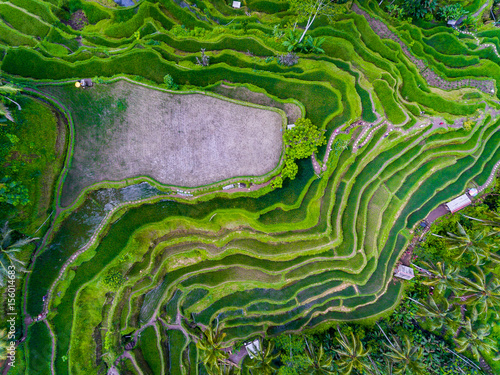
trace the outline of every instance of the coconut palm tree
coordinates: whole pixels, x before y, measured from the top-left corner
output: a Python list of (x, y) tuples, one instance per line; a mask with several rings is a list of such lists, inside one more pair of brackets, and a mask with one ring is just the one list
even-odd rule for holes
[(430, 296), (428, 302), (419, 302), (419, 311), (418, 315), (427, 319), (429, 319), (429, 323), (431, 327), (431, 330), (437, 330), (445, 326), (455, 331), (460, 327), (461, 314), (460, 310), (455, 304), (450, 304), (446, 298), (440, 298), (437, 302), (434, 296)]
[(38, 239), (39, 238), (24, 238), (14, 241), (12, 237), (13, 230), (9, 228), (7, 221), (0, 231), (0, 286), (4, 286), (5, 282), (10, 270), (16, 270), (15, 275), (19, 276), (21, 272), (26, 272), (25, 263), (21, 261), (17, 258), (17, 253), (26, 245)]
[[(20, 104), (15, 101), (7, 96), (8, 95), (14, 95), (23, 90), (20, 90), (22, 89), (11, 84), (7, 84), (3, 85), (0, 84), (0, 97), (5, 99), (13, 103), (17, 106), (20, 111), (22, 109), (21, 108)], [(7, 107), (3, 104), (5, 103), (0, 102), (0, 116), (4, 116), (9, 120), (13, 122), (14, 122), (14, 119), (11, 114)]]
[(224, 352), (222, 347), (225, 334), (220, 332), (217, 327), (215, 330), (210, 324), (202, 333), (201, 338), (200, 337), (196, 343), (196, 347), (200, 350), (200, 359), (209, 373), (209, 374), (219, 375), (223, 370), (225, 364), (229, 364), (227, 360), (228, 354)]
[(338, 326), (337, 328), (341, 338), (337, 338), (337, 342), (341, 345), (341, 349), (334, 348), (333, 350), (336, 352), (340, 359), (335, 362), (340, 366), (340, 372), (343, 374), (348, 375), (352, 373), (356, 370), (361, 371), (366, 371), (370, 373), (370, 365), (367, 357), (370, 351), (371, 350), (365, 350), (361, 341), (358, 336), (355, 336), (351, 331), (351, 336), (350, 340), (340, 332)]
[(7, 357), (8, 339), (7, 330), (5, 329), (1, 329), (0, 332), (0, 361), (2, 361), (6, 359)]
[(481, 222), (483, 226), (494, 227), (492, 228), (488, 228), (493, 230), (488, 234), (493, 235), (500, 233), (500, 214), (496, 212), (492, 211), (488, 211), (483, 214), (488, 218), (486, 220), (482, 219), (479, 219), (472, 217), (464, 215), (463, 216), (469, 219)]
[(450, 249), (459, 251), (459, 254), (455, 256), (454, 260), (459, 260), (466, 253), (471, 254), (474, 259), (475, 264), (479, 265), (483, 259), (488, 258), (491, 254), (487, 233), (485, 230), (477, 230), (473, 231), (469, 234), (460, 223), (457, 223), (458, 231), (458, 235), (447, 231), (447, 236), (443, 236), (435, 234), (433, 235), (444, 239), (450, 247)]
[(446, 266), (445, 263), (439, 262), (435, 264), (431, 262), (426, 262), (422, 262), (425, 268), (424, 269), (429, 277), (428, 279), (422, 281), (422, 283), (428, 286), (435, 288), (436, 291), (440, 293), (447, 289), (453, 290), (457, 285), (458, 273), (459, 271), (457, 267), (453, 266)]
[(271, 375), (276, 373), (277, 367), (272, 363), (279, 355), (279, 353), (273, 354), (274, 348), (274, 343), (269, 341), (268, 346), (264, 348), (262, 339), (259, 339), (259, 346), (261, 349), (255, 352), (252, 352), (253, 358), (250, 360), (249, 369), (254, 370), (250, 372), (261, 375)]
[(499, 315), (497, 310), (497, 306), (500, 306), (500, 283), (496, 275), (492, 273), (485, 275), (481, 268), (477, 268), (477, 271), (471, 271), (474, 277), (474, 280), (461, 276), (460, 279), (464, 285), (459, 289), (462, 293), (458, 298), (463, 302), (474, 307), (477, 311), (479, 315), (487, 314), (489, 309), (492, 308), (498, 317)]
[(306, 345), (306, 350), (307, 358), (309, 366), (306, 373), (308, 375), (327, 375), (336, 374), (332, 370), (332, 363), (333, 359), (331, 356), (327, 356), (324, 351), (323, 346), (321, 344), (319, 350), (316, 354), (316, 351), (312, 344), (308, 342), (306, 338), (304, 338)]
[(403, 341), (392, 335), (392, 342), (384, 345), (390, 350), (385, 354), (394, 365), (393, 373), (396, 374), (407, 375), (405, 374), (411, 375), (428, 374), (425, 365), (423, 357), (423, 348), (416, 345), (412, 345), (409, 338), (405, 334)]
[(219, 371), (211, 374), (209, 375), (241, 375), (241, 369), (233, 364), (225, 363), (221, 365), (221, 367), (216, 371)]
[(457, 351), (461, 353), (465, 351), (470, 350), (474, 358), (479, 361), (481, 357), (481, 352), (485, 353), (489, 353), (496, 350), (496, 346), (494, 341), (488, 337), (491, 332), (491, 327), (485, 326), (473, 327), (471, 320), (467, 318), (464, 325), (463, 335), (455, 339), (457, 346)]

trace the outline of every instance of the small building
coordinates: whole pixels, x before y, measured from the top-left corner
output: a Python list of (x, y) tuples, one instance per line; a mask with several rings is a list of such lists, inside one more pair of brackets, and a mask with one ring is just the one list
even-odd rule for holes
[(288, 124), (287, 126), (287, 130), (290, 130), (294, 128), (295, 126), (295, 124)]
[(233, 8), (237, 9), (241, 8), (241, 2), (239, 1), (233, 1), (232, 6)]
[(251, 359), (255, 358), (257, 354), (261, 351), (260, 345), (260, 341), (257, 339), (252, 342), (244, 344), (247, 351)]
[(466, 193), (462, 195), (445, 204), (448, 210), (452, 213), (456, 212), (467, 206), (471, 204), (472, 202)]
[(221, 189), (226, 190), (232, 189), (236, 186), (234, 184), (230, 184), (225, 186)]
[(400, 279), (410, 280), (414, 278), (414, 270), (411, 268), (401, 264), (401, 265), (398, 266), (395, 271), (395, 277), (402, 278)]
[(471, 188), (470, 190), (469, 188), (468, 194), (472, 197), (473, 197), (477, 196), (478, 192), (479, 191), (475, 188)]

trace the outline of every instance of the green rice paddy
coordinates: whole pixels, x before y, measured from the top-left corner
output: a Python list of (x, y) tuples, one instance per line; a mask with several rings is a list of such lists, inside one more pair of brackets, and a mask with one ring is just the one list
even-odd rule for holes
[[(142, 1), (129, 9), (108, 8), (93, 2), (81, 2), (90, 24), (78, 31), (59, 21), (57, 1), (18, 1), (0, 4), (0, 66), (5, 76), (25, 87), (28, 94), (42, 97), (67, 116), (69, 138), (66, 164), (56, 188), (56, 217), (27, 279), (25, 313), (32, 317), (45, 313), (56, 343), (44, 322), (31, 325), (25, 351), (28, 374), (49, 374), (52, 366), (56, 374), (97, 374), (108, 370), (122, 353), (129, 353), (119, 366), (130, 373), (169, 374), (198, 374), (198, 352), (179, 325), (180, 316), (205, 325), (217, 319), (229, 345), (247, 339), (316, 327), (327, 322), (365, 320), (390, 312), (398, 303), (404, 287), (401, 281), (392, 282), (393, 270), (409, 241), (401, 232), (413, 228), (436, 207), (462, 193), (471, 183), (484, 184), (500, 156), (500, 122), (484, 113), (498, 108), (495, 95), (470, 87), (459, 95), (447, 88), (442, 95), (423, 78), (420, 71), (397, 42), (379, 37), (365, 17), (352, 11), (333, 20), (317, 22), (310, 35), (326, 38), (323, 55), (299, 54), (299, 63), (291, 67), (278, 64), (274, 56), (285, 53), (281, 40), (273, 34), (273, 26), (287, 24), (288, 6), (280, 1), (247, 1), (248, 15), (218, 0), (190, 1), (198, 6), (184, 7), (170, 0)], [(325, 168), (317, 176), (310, 159), (300, 160), (298, 176), (274, 190), (267, 186), (251, 191), (222, 191), (222, 184), (199, 187), (191, 198), (176, 195), (177, 188), (143, 178), (101, 183), (85, 189), (72, 206), (60, 207), (60, 197), (73, 150), (71, 144), (75, 137), (71, 111), (63, 106), (62, 90), (52, 87), (91, 77), (98, 86), (124, 78), (153, 90), (166, 89), (163, 76), (170, 74), (183, 91), (205, 91), (257, 104), (266, 96), (266, 104), (289, 112), (292, 104), (330, 137), (337, 130), (347, 131), (348, 146), (344, 149), (322, 147), (316, 156), (320, 162), (329, 153)], [(500, 81), (500, 60), (484, 50), (477, 50), (442, 26), (423, 29), (406, 23), (392, 27), (416, 58), (425, 60), (429, 67), (450, 83), (470, 79)], [(103, 103), (92, 103), (91, 87), (80, 104), (91, 112)], [(209, 67), (200, 67), (195, 63), (203, 47), (211, 58)], [(374, 5), (361, 1), (357, 6), (382, 18), (383, 13)], [(123, 275), (118, 285), (106, 284), (105, 277), (112, 271)], [(274, 176), (240, 179), (247, 186), (271, 180)], [(471, 117), (475, 124), (469, 132), (463, 129), (458, 120)], [(489, 32), (482, 36), (498, 41), (498, 33)], [(457, 126), (438, 125), (441, 118)], [(134, 338), (132, 349), (125, 351), (126, 344)], [(51, 351), (40, 350), (40, 342)]]

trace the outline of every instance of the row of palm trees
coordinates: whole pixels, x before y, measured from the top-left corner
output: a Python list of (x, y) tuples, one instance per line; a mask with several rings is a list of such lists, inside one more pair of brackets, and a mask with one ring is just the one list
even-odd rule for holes
[[(393, 335), (385, 335), (387, 339), (385, 357), (385, 366), (381, 371), (370, 356), (371, 349), (365, 347), (357, 335), (351, 332), (349, 336), (343, 333), (338, 328), (337, 346), (333, 348), (336, 354), (335, 358), (327, 354), (321, 344), (317, 349), (305, 337), (306, 347), (306, 356), (307, 366), (303, 375), (363, 374), (363, 373), (375, 375), (390, 374), (408, 374), (421, 375), (428, 374), (423, 356), (423, 348), (412, 344), (407, 335), (401, 339)], [(224, 335), (208, 326), (196, 344), (200, 352), (201, 361), (204, 365), (209, 375), (241, 374), (241, 368), (228, 360), (228, 355), (221, 348)], [(246, 369), (247, 373), (254, 375), (275, 375), (278, 369), (275, 363), (280, 353), (276, 352), (272, 340), (265, 346), (261, 338), (260, 343), (260, 350), (255, 352)]]
[(422, 267), (416, 267), (426, 278), (423, 283), (431, 288), (432, 292), (427, 301), (416, 301), (420, 307), (420, 315), (429, 329), (449, 334), (457, 347), (457, 351), (463, 353), (467, 352), (479, 362), (482, 358), (481, 353), (489, 353), (499, 351), (496, 343), (489, 337), (492, 330), (490, 323), (494, 318), (498, 319), (500, 315), (498, 309), (500, 305), (500, 280), (498, 272), (500, 264), (500, 257), (498, 253), (500, 249), (500, 214), (490, 211), (483, 214), (485, 218), (481, 219), (463, 215), (473, 223), (468, 230), (457, 221), (457, 233), (446, 232), (446, 235), (432, 234), (443, 239), (446, 247), (451, 251), (451, 258), (447, 260), (460, 265), (463, 257), (467, 255), (471, 261), (470, 268), (466, 266), (446, 265), (445, 261), (441, 262), (422, 262)]

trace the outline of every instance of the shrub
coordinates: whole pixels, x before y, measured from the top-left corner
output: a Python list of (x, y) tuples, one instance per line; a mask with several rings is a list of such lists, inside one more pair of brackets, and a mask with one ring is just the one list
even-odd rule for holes
[(167, 89), (176, 90), (180, 87), (174, 82), (174, 81), (173, 77), (169, 74), (168, 74), (164, 76), (164, 82), (167, 88)]
[(308, 35), (300, 41), (300, 33), (290, 30), (286, 35), (286, 40), (282, 44), (289, 52), (296, 51), (306, 53), (313, 53), (317, 54), (324, 53), (324, 51), (321, 47), (325, 40), (325, 38), (323, 37), (314, 38), (310, 35)]
[(281, 188), (283, 183), (283, 178), (282, 176), (278, 176), (271, 182), (271, 186), (274, 188)]
[(282, 177), (285, 178), (289, 178), (292, 180), (294, 179), (298, 172), (298, 166), (293, 159), (287, 159), (285, 163), (285, 166), (282, 172)]
[(403, 4), (403, 8), (406, 15), (413, 18), (420, 19), (425, 17), (428, 13), (432, 13), (436, 7), (437, 1), (435, 0), (404, 0)]
[(461, 4), (455, 3), (457, 4), (448, 5), (441, 7), (437, 12), (437, 18), (445, 21), (452, 20), (456, 20), (466, 14), (466, 12)]
[(472, 128), (473, 123), (474, 125), (474, 121), (470, 119), (468, 119), (464, 122), (463, 126), (465, 130), (470, 131)]
[(124, 276), (122, 275), (121, 271), (117, 270), (111, 270), (104, 276), (103, 281), (104, 284), (112, 289), (118, 289), (122, 285), (125, 280)]
[(387, 13), (388, 11), (389, 16), (396, 18), (400, 18), (402, 17), (404, 13), (404, 9), (399, 6), (400, 5), (394, 4), (390, 4), (386, 7)]
[(5, 202), (14, 206), (21, 205), (25, 205), (29, 203), (29, 196), (28, 189), (19, 182), (17, 181), (13, 181), (10, 176), (6, 176), (0, 180), (0, 202)]
[(468, 15), (459, 27), (460, 29), (465, 30), (471, 31), (477, 29), (477, 25), (475, 20), (473, 17), (469, 16)]

